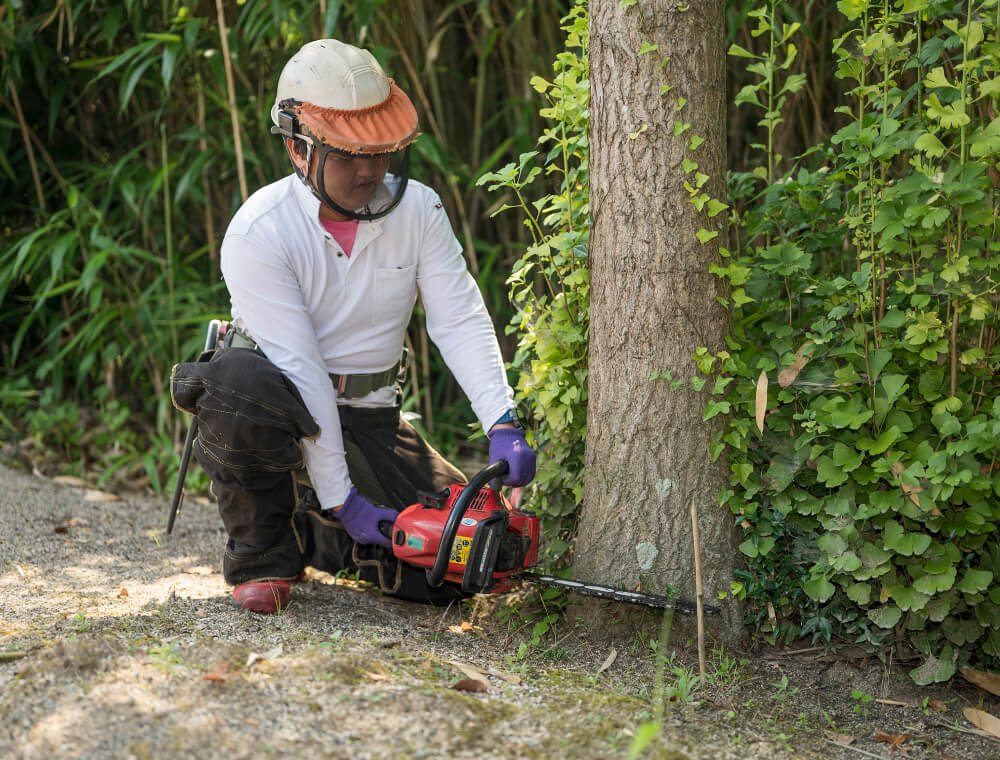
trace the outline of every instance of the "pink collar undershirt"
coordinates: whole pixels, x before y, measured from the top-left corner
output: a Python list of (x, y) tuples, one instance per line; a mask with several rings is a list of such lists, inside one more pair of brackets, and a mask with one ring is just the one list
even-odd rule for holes
[(334, 221), (321, 218), (319, 220), (322, 225), (334, 238), (343, 250), (346, 255), (350, 257), (355, 240), (358, 228), (358, 220)]

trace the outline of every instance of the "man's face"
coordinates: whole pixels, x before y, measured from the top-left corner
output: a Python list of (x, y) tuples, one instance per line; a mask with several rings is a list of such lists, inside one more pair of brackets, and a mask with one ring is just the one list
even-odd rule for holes
[[(388, 169), (389, 155), (366, 156), (330, 152), (323, 168), (323, 179), (326, 193), (341, 207), (350, 210), (360, 209), (372, 201)], [(318, 152), (314, 151), (308, 174), (317, 186)], [(305, 159), (293, 154), (297, 165), (305, 170)]]

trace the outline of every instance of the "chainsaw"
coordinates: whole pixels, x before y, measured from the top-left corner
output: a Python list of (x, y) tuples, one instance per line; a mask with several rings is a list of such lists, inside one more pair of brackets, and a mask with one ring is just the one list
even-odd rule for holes
[[(450, 485), (438, 493), (420, 496), (417, 503), (404, 509), (393, 523), (391, 538), (393, 554), (398, 560), (425, 570), (427, 583), (436, 589), (446, 582), (457, 584), (467, 593), (501, 593), (509, 590), (518, 582), (528, 582), (575, 593), (660, 608), (670, 608), (684, 614), (695, 614), (696, 603), (641, 591), (632, 591), (527, 572), (538, 560), (540, 520), (536, 514), (514, 508), (499, 489), (499, 481), (508, 471), (508, 462), (501, 460), (482, 469), (465, 484)], [(719, 608), (705, 605), (703, 614), (718, 614)]]

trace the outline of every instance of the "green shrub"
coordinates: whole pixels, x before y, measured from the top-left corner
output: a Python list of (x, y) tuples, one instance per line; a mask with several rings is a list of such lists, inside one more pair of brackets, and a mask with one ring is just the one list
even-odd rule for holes
[[(552, 82), (534, 76), (530, 83), (549, 103), (538, 112), (549, 124), (537, 142), (547, 153), (529, 152), (497, 171), (484, 174), (477, 182), (505, 194), (501, 210), (518, 209), (532, 238), (508, 277), (511, 299), (517, 311), (507, 331), (518, 335), (518, 348), (511, 366), (519, 373), (515, 393), (528, 409), (530, 443), (540, 452), (540, 471), (530, 487), (529, 507), (543, 516), (544, 547), (549, 559), (557, 559), (566, 551), (582, 494), (586, 427), (589, 303), (588, 247), (590, 226), (589, 209), (589, 86), (587, 60), (588, 25), (585, 5), (579, 1), (563, 20), (567, 49), (556, 57)], [(556, 188), (531, 199), (526, 191), (544, 171)], [(544, 168), (532, 163), (539, 157)]]
[[(1000, 119), (995, 117), (1000, 93), (1000, 5), (994, 0), (958, 4), (912, 0), (897, 3), (841, 0), (846, 30), (834, 43), (839, 77), (850, 85), (851, 106), (840, 109), (844, 123), (829, 142), (798, 158), (792, 169), (777, 177), (772, 152), (757, 170), (730, 178), (738, 242), (714, 270), (732, 284), (732, 331), (727, 352), (697, 357), (702, 371), (735, 379), (724, 392), (734, 414), (716, 449), (729, 448), (732, 486), (723, 496), (744, 531), (748, 567), (733, 588), (753, 602), (751, 618), (771, 641), (810, 632), (828, 642), (833, 634), (876, 647), (905, 641), (921, 655), (923, 664), (911, 674), (919, 684), (948, 679), (963, 662), (1000, 665), (1000, 541), (1000, 418), (997, 296), (1000, 288), (996, 196)], [(780, 120), (775, 96), (790, 84), (781, 66), (794, 56), (794, 27), (782, 24), (774, 2), (756, 15), (763, 53), (731, 49), (730, 53), (753, 59), (760, 81), (740, 94), (744, 103), (762, 108), (767, 132)]]

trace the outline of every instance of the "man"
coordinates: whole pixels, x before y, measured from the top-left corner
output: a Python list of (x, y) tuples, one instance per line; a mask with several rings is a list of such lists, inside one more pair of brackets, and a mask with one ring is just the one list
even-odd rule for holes
[(330, 572), (351, 567), (402, 598), (440, 603), (462, 596), (458, 587), (429, 588), (423, 571), (395, 562), (387, 535), (398, 510), (416, 502), (419, 491), (431, 492), (466, 479), (400, 418), (398, 379), (405, 330), (419, 293), (426, 311), (428, 332), (469, 399), (490, 441), (490, 461), (508, 460), (507, 485), (524, 485), (534, 477), (536, 459), (519, 426), (492, 323), (437, 195), (426, 186), (408, 179), (408, 150), (418, 135), (416, 109), (368, 52), (329, 38), (308, 43), (285, 65), (278, 82), (271, 132), (281, 135), (296, 173), (257, 191), (234, 215), (222, 245), (222, 271), (231, 298), (233, 323), (224, 348), (200, 362), (175, 366), (171, 384), (175, 405), (199, 416), (194, 455), (209, 473), (228, 535), (223, 572), (239, 606), (267, 614), (287, 606), (291, 582), (307, 564)]

